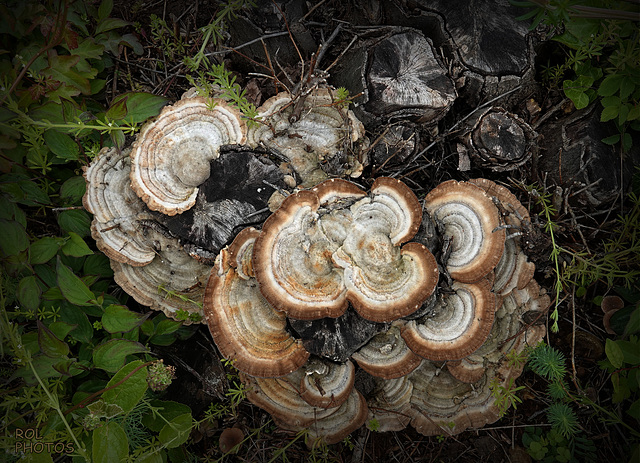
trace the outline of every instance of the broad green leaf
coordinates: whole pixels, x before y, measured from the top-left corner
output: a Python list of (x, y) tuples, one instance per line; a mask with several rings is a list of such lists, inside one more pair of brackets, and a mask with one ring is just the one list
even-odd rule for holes
[(640, 116), (640, 104), (636, 104), (631, 108), (627, 117), (628, 122), (629, 121), (637, 120)]
[(109, 17), (113, 8), (113, 0), (102, 0), (102, 1), (98, 9), (98, 22), (104, 21), (105, 19)]
[(624, 152), (628, 152), (631, 148), (633, 142), (630, 132), (629, 134), (628, 132), (623, 134), (622, 141), (622, 148)]
[(15, 203), (5, 198), (0, 197), (0, 219), (12, 220), (16, 221), (26, 229), (26, 215), (22, 209)]
[(108, 18), (99, 23), (96, 29), (95, 33), (96, 35), (107, 31), (123, 27), (132, 24), (129, 22), (121, 19), (115, 18)]
[[(574, 81), (570, 80), (565, 80), (563, 83), (563, 89), (566, 96), (573, 101), (574, 105), (577, 109), (581, 109), (587, 106), (589, 102), (589, 98), (585, 92), (588, 88), (588, 86), (583, 85), (579, 78), (578, 80)], [(591, 84), (593, 79), (588, 79), (585, 81), (591, 80)]]
[(69, 348), (67, 344), (61, 340), (48, 328), (44, 324), (38, 320), (37, 322), (38, 332), (38, 342), (40, 349), (44, 355), (51, 358), (66, 357), (69, 352)]
[(618, 107), (621, 105), (621, 101), (620, 97), (616, 96), (610, 96), (602, 98), (601, 102), (604, 107)]
[(90, 275), (95, 275), (103, 277), (109, 277), (113, 276), (113, 271), (111, 268), (109, 260), (104, 254), (96, 253), (92, 255), (87, 257), (84, 263), (83, 269), (85, 274)]
[[(634, 342), (630, 341), (618, 340), (616, 343), (619, 347), (623, 355), (624, 362), (630, 365), (636, 365), (640, 364), (640, 344), (637, 340)], [(630, 339), (634, 339), (633, 337)]]
[(186, 405), (178, 402), (170, 401), (153, 400), (149, 402), (152, 406), (160, 409), (158, 413), (161, 417), (154, 414), (147, 414), (143, 416), (142, 423), (154, 432), (160, 432), (166, 424), (166, 421), (170, 421), (179, 416), (186, 414), (191, 413), (191, 409)]
[(159, 434), (159, 440), (168, 448), (174, 448), (183, 444), (188, 438), (192, 428), (192, 418), (191, 413), (186, 413), (173, 419), (163, 427)]
[(90, 404), (85, 407), (94, 415), (101, 418), (105, 418), (110, 419), (118, 415), (124, 411), (120, 406), (112, 403), (106, 403), (102, 398)]
[(628, 99), (632, 94), (635, 90), (636, 86), (634, 82), (630, 79), (628, 78), (624, 78), (621, 83), (620, 86), (620, 96), (623, 101)]
[[(54, 463), (52, 458), (51, 453), (44, 451), (39, 453), (34, 451), (25, 453), (24, 458), (19, 459), (20, 463)], [(18, 448), (18, 444), (16, 441), (16, 449), (23, 450)], [(38, 447), (35, 448), (38, 449)]]
[(119, 424), (114, 421), (110, 421), (104, 425), (92, 431), (92, 459), (93, 463), (116, 463), (124, 461), (127, 457), (129, 452), (129, 446), (127, 437), (125, 432)]
[(620, 134), (616, 134), (609, 137), (607, 137), (601, 140), (604, 143), (608, 145), (614, 145), (620, 141)]
[(80, 42), (77, 48), (73, 49), (71, 54), (79, 56), (84, 59), (100, 59), (104, 51), (104, 46), (96, 43), (92, 37), (89, 37)]
[(130, 311), (127, 307), (120, 305), (109, 305), (105, 310), (102, 319), (103, 328), (110, 333), (125, 333), (139, 326), (147, 319), (151, 312), (145, 315), (140, 314)]
[(121, 36), (120, 44), (127, 45), (132, 48), (135, 54), (140, 55), (144, 54), (144, 48), (135, 35), (129, 33)]
[(61, 88), (49, 94), (49, 96), (62, 97), (63, 95), (70, 98), (81, 93), (88, 95), (90, 91), (89, 79), (96, 76), (89, 73), (83, 73), (78, 71), (76, 66), (81, 60), (80, 56), (74, 55), (59, 55), (55, 52), (49, 54), (49, 67), (41, 72), (42, 74), (54, 80), (64, 83), (67, 88), (64, 93), (60, 92)]
[(71, 303), (76, 305), (85, 306), (94, 305), (95, 296), (83, 281), (75, 275), (71, 269), (62, 263), (58, 255), (56, 268), (57, 272), (57, 283), (64, 297)]
[(62, 241), (58, 238), (48, 237), (44, 237), (30, 244), (29, 253), (29, 258), (32, 265), (42, 264), (47, 262), (55, 256), (60, 248)]
[(166, 98), (149, 93), (141, 92), (131, 92), (120, 95), (114, 99), (112, 107), (121, 102), (126, 102), (126, 117), (122, 117), (127, 121), (135, 124), (143, 122), (151, 117), (157, 116), (162, 108), (168, 101)]
[(59, 339), (62, 340), (72, 331), (77, 327), (72, 324), (67, 323), (63, 321), (55, 321), (48, 325), (49, 330)]
[(91, 220), (88, 214), (83, 210), (68, 210), (66, 211), (62, 211), (58, 216), (58, 223), (63, 230), (67, 232), (73, 232), (83, 237), (88, 236), (90, 233)]
[(94, 349), (93, 358), (95, 366), (110, 372), (115, 372), (125, 364), (126, 356), (133, 354), (147, 352), (145, 346), (137, 342), (121, 339), (113, 339), (99, 345)]
[(0, 257), (16, 256), (27, 249), (29, 245), (29, 240), (25, 228), (17, 222), (4, 219), (0, 219), (0, 234), (2, 235), (2, 239), (0, 239)]
[(126, 413), (133, 409), (143, 397), (148, 387), (146, 379), (148, 374), (147, 367), (141, 368), (122, 382), (120, 381), (144, 363), (140, 359), (129, 363), (120, 369), (112, 378), (107, 385), (107, 387), (118, 385), (104, 392), (102, 397), (106, 403), (118, 405)]
[(617, 342), (612, 340), (611, 338), (606, 339), (605, 349), (606, 355), (609, 361), (610, 361), (614, 368), (618, 369), (622, 367), (624, 359), (624, 355), (620, 347)]
[[(163, 460), (162, 452), (157, 452), (156, 450), (156, 452), (144, 454), (138, 456), (136, 462), (139, 463), (162, 463), (166, 460), (164, 458)], [(173, 461), (180, 461), (178, 460), (170, 460)]]
[(74, 161), (79, 159), (79, 148), (77, 144), (69, 135), (61, 133), (52, 129), (50, 129), (45, 132), (43, 137), (46, 144), (53, 153), (59, 158), (66, 161)]
[(34, 311), (38, 309), (40, 302), (42, 292), (37, 282), (36, 277), (32, 275), (33, 276), (28, 276), (21, 279), (18, 285), (16, 294), (19, 302), (25, 309)]
[(86, 183), (84, 178), (80, 175), (78, 176), (72, 177), (65, 181), (60, 188), (60, 198), (63, 206), (72, 206), (81, 204), (81, 201), (86, 191)]
[(93, 327), (86, 314), (77, 307), (65, 302), (60, 305), (60, 320), (71, 325), (75, 325), (76, 327), (70, 334), (72, 338), (82, 343), (89, 343), (93, 336)]
[[(640, 399), (638, 399), (630, 405), (626, 412), (633, 418), (636, 420), (640, 420)], [(634, 460), (629, 460), (632, 461)]]
[(124, 119), (127, 115), (127, 97), (125, 93), (125, 96), (121, 98), (117, 98), (115, 99), (106, 113), (106, 117), (111, 120), (117, 120)]
[(67, 241), (64, 244), (61, 249), (64, 254), (68, 256), (77, 257), (81, 257), (93, 254), (93, 253), (84, 240), (77, 234), (73, 232), (69, 232)]
[(155, 329), (155, 335), (164, 335), (173, 333), (179, 329), (182, 325), (182, 323), (174, 320), (169, 319), (165, 319), (160, 321), (157, 325)]
[(619, 108), (614, 106), (608, 106), (603, 109), (600, 120), (601, 122), (605, 122), (613, 119), (617, 117), (619, 112)]
[(607, 97), (611, 96), (618, 92), (621, 87), (623, 80), (623, 76), (619, 74), (614, 74), (606, 77), (601, 83), (598, 89), (598, 95), (602, 96)]

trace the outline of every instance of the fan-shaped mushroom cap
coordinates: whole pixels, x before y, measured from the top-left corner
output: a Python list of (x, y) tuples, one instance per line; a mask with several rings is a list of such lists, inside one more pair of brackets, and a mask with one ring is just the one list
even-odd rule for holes
[(300, 382), (300, 395), (306, 402), (313, 406), (325, 408), (330, 408), (340, 406), (343, 402), (347, 400), (353, 389), (355, 378), (355, 369), (353, 363), (349, 361), (342, 363), (329, 362), (318, 358), (311, 360), (301, 369), (304, 373)]
[(208, 177), (210, 173), (209, 161), (218, 157), (220, 146), (227, 144), (244, 143), (246, 138), (246, 125), (238, 110), (230, 106), (221, 100), (213, 100), (214, 107), (203, 97), (184, 98), (173, 105), (165, 107), (157, 118), (143, 126), (132, 149), (131, 156), (132, 160), (131, 183), (133, 189), (150, 208), (168, 215), (174, 215), (190, 208), (195, 202), (198, 188)]
[[(309, 187), (326, 180), (327, 176), (320, 166), (321, 161), (327, 161), (341, 151), (344, 145), (348, 146), (364, 136), (364, 126), (357, 119), (350, 110), (343, 109), (335, 104), (336, 98), (335, 92), (328, 88), (318, 88), (305, 97), (293, 100), (288, 92), (282, 92), (266, 101), (258, 110), (260, 118), (267, 123), (249, 128), (247, 139), (250, 146), (261, 144), (276, 150), (285, 156), (302, 179), (302, 186)], [(350, 169), (344, 173), (356, 176), (362, 170), (357, 160), (352, 159)]]
[(156, 254), (148, 236), (145, 235), (145, 228), (140, 226), (140, 220), (152, 219), (152, 214), (135, 194), (129, 184), (130, 167), (129, 148), (119, 152), (114, 148), (103, 148), (91, 164), (83, 169), (87, 187), (83, 200), (83, 204), (86, 210), (94, 215), (91, 227), (91, 233), (99, 250), (106, 254), (110, 259), (134, 266), (142, 266), (151, 262)]
[[(180, 246), (176, 239), (163, 237), (160, 233), (154, 232), (154, 239), (150, 240), (154, 245), (157, 255), (149, 265), (136, 267), (111, 260), (111, 266), (114, 271), (114, 278), (117, 284), (121, 287), (139, 303), (164, 312), (168, 316), (176, 319), (180, 310), (203, 317), (202, 304), (206, 280), (211, 270), (210, 266), (200, 263), (188, 255)], [(190, 318), (183, 321), (188, 324), (194, 321)]]
[(403, 339), (400, 334), (400, 328), (397, 326), (391, 326), (387, 331), (380, 333), (375, 336), (364, 346), (358, 351), (351, 356), (362, 369), (374, 376), (386, 379), (403, 377), (415, 369), (420, 363), (422, 359), (410, 350)]
[(260, 292), (254, 279), (251, 258), (254, 243), (259, 232), (251, 227), (242, 231), (228, 248), (222, 250), (209, 278), (204, 297), (204, 310), (207, 322), (213, 338), (223, 356), (233, 360), (236, 368), (253, 376), (268, 377), (285, 375), (301, 367), (310, 356), (301, 343), (286, 332), (286, 316), (269, 305)]
[(339, 317), (347, 309), (347, 300), (351, 301), (361, 316), (373, 321), (390, 321), (415, 311), (433, 291), (438, 279), (437, 265), (432, 254), (422, 244), (410, 243), (400, 249), (399, 244), (411, 238), (421, 223), (420, 205), (411, 191), (400, 182), (390, 179), (383, 179), (374, 184), (371, 196), (364, 197), (362, 190), (344, 181), (328, 180), (312, 190), (302, 191), (286, 198), (279, 209), (265, 223), (255, 246), (254, 268), (263, 293), (272, 305), (285, 311), (293, 318), (307, 320), (325, 317)]
[(442, 227), (444, 236), (451, 239), (451, 252), (446, 265), (451, 276), (458, 281), (469, 283), (479, 280), (493, 270), (501, 258), (504, 249), (505, 235), (504, 229), (497, 229), (501, 224), (497, 208), (492, 201), (482, 189), (472, 184), (451, 180), (440, 184), (428, 194), (425, 200), (425, 207), (428, 211)]
[(368, 401), (369, 407), (369, 411), (368, 424), (375, 419), (376, 425), (375, 430), (379, 432), (394, 431), (402, 431), (410, 422), (413, 414), (411, 408), (411, 398), (413, 391), (413, 383), (409, 380), (408, 376), (403, 376), (396, 378), (376, 381), (376, 389), (372, 396)]
[(286, 312), (294, 318), (305, 319), (313, 319), (325, 317), (336, 317), (344, 313), (347, 307), (346, 290), (342, 277), (342, 272), (331, 263), (331, 256), (337, 245), (330, 241), (318, 230), (317, 223), (319, 203), (317, 195), (313, 191), (303, 190), (286, 198), (279, 209), (267, 219), (254, 247), (253, 267), (262, 292), (266, 299), (275, 307)]
[(495, 312), (495, 297), (491, 291), (491, 285), (485, 280), (481, 280), (473, 284), (465, 284), (455, 281), (452, 286), (454, 293), (444, 296), (436, 308), (434, 316), (426, 316), (419, 321), (413, 320), (407, 323), (402, 333), (403, 338), (411, 350), (424, 358), (437, 361), (448, 360), (457, 360), (468, 356), (480, 347), (486, 340), (493, 324)]
[(277, 425), (285, 429), (296, 431), (309, 427), (311, 438), (320, 438), (328, 444), (339, 442), (352, 432), (363, 424), (367, 416), (367, 405), (363, 396), (355, 390), (350, 393), (348, 398), (339, 407), (325, 408), (319, 408), (311, 406), (300, 396), (296, 379), (299, 375), (295, 372), (288, 376), (280, 378), (258, 378), (242, 375), (243, 380), (249, 387), (247, 398), (254, 404), (270, 413)]
[(495, 406), (495, 399), (491, 394), (489, 386), (489, 377), (495, 376), (489, 373), (483, 376), (481, 380), (473, 385), (457, 380), (446, 370), (441, 370), (429, 361), (425, 361), (409, 376), (414, 388), (411, 400), (413, 407), (413, 416), (411, 424), (422, 435), (457, 434), (471, 427), (476, 428), (495, 421), (499, 418), (499, 412)]

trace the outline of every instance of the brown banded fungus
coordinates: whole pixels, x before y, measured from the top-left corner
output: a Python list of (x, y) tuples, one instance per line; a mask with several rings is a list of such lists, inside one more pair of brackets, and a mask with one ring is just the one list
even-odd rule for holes
[(129, 148), (119, 152), (114, 148), (104, 148), (90, 165), (84, 168), (84, 175), (87, 185), (86, 193), (83, 197), (83, 205), (86, 210), (94, 215), (91, 227), (91, 233), (99, 250), (106, 254), (112, 260), (134, 266), (148, 265), (156, 255), (152, 242), (141, 222), (152, 219), (153, 215), (129, 187), (130, 163)]
[[(347, 185), (344, 181), (330, 180), (311, 190), (302, 191), (287, 198), (279, 209), (265, 223), (255, 246), (254, 267), (261, 291), (273, 306), (281, 308), (291, 317), (306, 320), (343, 315), (350, 301), (362, 317), (377, 322), (390, 321), (414, 312), (434, 290), (438, 279), (437, 265), (433, 256), (425, 247), (415, 242), (400, 246), (414, 235), (421, 222), (420, 206), (414, 194), (401, 182), (391, 179), (378, 179), (368, 196), (363, 191)], [(342, 225), (337, 232), (324, 233), (323, 229), (333, 229), (324, 222), (334, 223), (337, 215)]]
[(501, 223), (498, 210), (489, 196), (479, 187), (470, 183), (448, 180), (430, 191), (425, 199), (425, 208), (436, 221), (445, 240), (449, 240), (451, 250), (446, 263), (447, 269), (452, 278), (465, 283), (472, 283), (488, 275), (498, 263), (504, 251), (505, 231), (500, 228)]
[(401, 334), (411, 350), (424, 358), (437, 361), (462, 359), (477, 350), (484, 342), (488, 336), (493, 324), (496, 307), (495, 295), (491, 291), (491, 284), (486, 280), (481, 280), (473, 284), (454, 282), (452, 286), (453, 293), (444, 295), (434, 309), (434, 314), (426, 316), (421, 319), (410, 321)]
[(195, 260), (181, 247), (177, 239), (165, 237), (160, 233), (156, 232), (152, 241), (156, 255), (150, 263), (144, 266), (134, 266), (111, 259), (115, 282), (120, 286), (139, 303), (164, 312), (168, 317), (178, 318), (178, 311), (182, 311), (192, 315), (186, 319), (184, 323), (190, 323), (195, 320), (199, 321), (203, 318), (202, 303), (206, 281), (211, 267)]
[(246, 124), (239, 111), (221, 100), (208, 101), (203, 97), (184, 97), (173, 105), (165, 107), (157, 118), (143, 126), (132, 148), (131, 186), (136, 193), (151, 209), (171, 216), (189, 209), (195, 204), (198, 188), (210, 175), (210, 161), (218, 157), (220, 146), (230, 144), (243, 144), (246, 139)]
[(289, 93), (282, 92), (263, 103), (258, 112), (262, 123), (249, 128), (247, 142), (252, 147), (263, 145), (279, 153), (286, 158), (300, 178), (302, 187), (311, 187), (328, 178), (327, 173), (324, 169), (332, 170), (330, 166), (337, 163), (342, 167), (332, 175), (357, 177), (362, 173), (363, 164), (351, 153), (353, 145), (364, 138), (364, 127), (351, 111), (336, 103), (337, 97), (334, 91), (328, 88), (320, 88), (295, 101)]
[(253, 376), (267, 377), (280, 376), (290, 373), (303, 365), (309, 356), (299, 340), (293, 339), (285, 330), (286, 320), (285, 315), (271, 307), (261, 294), (255, 281), (251, 262), (254, 243), (259, 232), (251, 227), (242, 231), (228, 248), (222, 250), (211, 273), (204, 297), (204, 308), (206, 320), (214, 340), (223, 356), (233, 360), (236, 368)]

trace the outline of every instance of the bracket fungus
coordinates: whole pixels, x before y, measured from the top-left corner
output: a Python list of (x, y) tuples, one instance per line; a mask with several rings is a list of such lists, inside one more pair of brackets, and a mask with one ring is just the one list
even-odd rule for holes
[(238, 110), (221, 100), (208, 101), (203, 97), (184, 97), (173, 105), (165, 107), (157, 118), (145, 124), (138, 135), (131, 152), (132, 165), (131, 176), (131, 185), (133, 189), (149, 208), (167, 215), (174, 215), (189, 209), (195, 204), (198, 187), (210, 176), (209, 162), (218, 157), (220, 146), (228, 144), (243, 144), (246, 139), (246, 124)]
[[(327, 317), (337, 317), (344, 314), (350, 301), (361, 316), (375, 322), (391, 321), (414, 312), (434, 290), (438, 279), (438, 270), (435, 258), (423, 245), (416, 243), (401, 245), (415, 234), (421, 222), (421, 209), (417, 199), (410, 189), (397, 180), (382, 178), (375, 182), (369, 195), (352, 184), (338, 180), (329, 180), (310, 190), (305, 190), (287, 197), (281, 206), (265, 223), (255, 246), (254, 267), (261, 290), (267, 300), (293, 318), (309, 320)], [(337, 218), (341, 226), (336, 233), (333, 226)]]
[[(533, 278), (535, 266), (528, 261), (519, 236), (531, 225), (527, 211), (507, 189), (488, 180), (446, 181), (429, 191), (422, 204), (408, 186), (394, 178), (378, 177), (368, 192), (356, 184), (339, 178), (328, 180), (326, 168), (338, 151), (349, 159), (341, 176), (359, 176), (362, 164), (352, 147), (364, 137), (363, 127), (351, 112), (337, 104), (332, 90), (318, 88), (296, 99), (283, 92), (259, 107), (263, 123), (248, 130), (236, 110), (218, 100), (212, 110), (203, 98), (186, 96), (144, 127), (131, 151), (104, 150), (85, 171), (87, 190), (82, 203), (94, 215), (92, 232), (99, 248), (109, 256), (117, 283), (138, 301), (177, 319), (179, 310), (203, 315), (217, 348), (239, 368), (250, 401), (272, 414), (277, 425), (290, 430), (309, 428), (309, 437), (336, 443), (369, 420), (377, 419), (381, 430), (400, 430), (410, 424), (423, 434), (456, 433), (494, 421), (500, 416), (491, 388), (517, 378), (523, 367), (508, 364), (507, 354), (537, 343), (546, 332), (543, 324), (526, 322), (546, 312), (550, 299)], [(295, 185), (283, 174), (290, 167), (302, 180), (303, 189), (290, 195), (283, 187)], [(274, 204), (272, 192), (285, 197), (259, 228), (259, 224)], [(222, 229), (210, 233), (209, 224), (224, 222)], [(278, 167), (271, 159), (284, 156), (287, 161)], [(247, 217), (253, 217), (257, 228), (247, 228)]]
[(223, 356), (234, 360), (234, 367), (254, 376), (268, 377), (285, 375), (301, 367), (309, 356), (299, 340), (294, 339), (286, 332), (286, 318), (283, 313), (274, 309), (264, 298), (257, 287), (251, 261), (255, 240), (259, 233), (256, 229), (247, 228), (240, 233), (229, 247), (222, 250), (211, 273), (206, 289), (204, 300), (205, 316), (213, 338)]
[(344, 157), (339, 162), (346, 165), (335, 174), (357, 177), (361, 174), (363, 166), (358, 158), (349, 153), (353, 144), (364, 139), (364, 126), (355, 116), (352, 111), (345, 108), (339, 103), (335, 91), (328, 88), (319, 88), (296, 100), (288, 92), (283, 92), (265, 101), (258, 111), (261, 124), (250, 127), (247, 136), (247, 143), (253, 147), (263, 145), (279, 153), (286, 158), (300, 178), (302, 186), (307, 187), (315, 185), (329, 177), (322, 167), (331, 164), (335, 157)]
[(148, 265), (156, 255), (152, 242), (145, 234), (145, 228), (141, 226), (141, 222), (153, 218), (152, 213), (146, 209), (144, 204), (129, 187), (130, 163), (129, 150), (118, 151), (114, 148), (103, 148), (94, 161), (89, 166), (84, 168), (84, 176), (88, 187), (83, 198), (83, 205), (86, 210), (94, 215), (91, 227), (91, 233), (99, 250), (106, 254), (112, 260), (134, 266)]
[(482, 189), (471, 183), (451, 180), (442, 183), (428, 193), (425, 199), (425, 208), (442, 230), (443, 236), (450, 241), (451, 249), (446, 266), (451, 277), (461, 282), (472, 283), (484, 277), (492, 271), (499, 261), (504, 251), (505, 231), (501, 227), (499, 212), (491, 199)]

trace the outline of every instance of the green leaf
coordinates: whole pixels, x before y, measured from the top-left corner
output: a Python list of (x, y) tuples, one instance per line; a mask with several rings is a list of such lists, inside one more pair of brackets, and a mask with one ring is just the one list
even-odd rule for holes
[(121, 339), (113, 339), (99, 345), (94, 349), (93, 356), (94, 363), (96, 367), (111, 372), (115, 372), (125, 364), (126, 356), (138, 353), (148, 352), (145, 346), (137, 342)]
[(579, 76), (575, 81), (567, 79), (563, 83), (563, 89), (566, 96), (572, 100), (577, 110), (586, 107), (589, 103), (589, 97), (585, 92), (590, 89), (590, 88), (593, 83), (593, 79), (585, 76)]
[[(122, 94), (115, 98), (112, 107), (122, 102), (126, 104), (126, 117), (119, 118), (135, 124), (143, 122), (151, 117), (157, 116), (162, 108), (168, 101), (166, 98), (149, 93), (141, 92), (132, 92)], [(119, 119), (114, 117), (113, 119)]]
[(115, 417), (122, 413), (123, 409), (119, 406), (115, 404), (111, 403), (106, 403), (102, 398), (86, 406), (90, 413), (97, 417), (110, 419)]
[(635, 104), (630, 110), (628, 115), (627, 118), (628, 121), (632, 121), (638, 119), (640, 116), (640, 104)]
[(17, 222), (12, 220), (0, 219), (0, 232), (2, 236), (0, 240), (0, 257), (15, 256), (26, 250), (29, 246), (29, 240), (26, 231), (22, 225)]
[(92, 37), (87, 37), (81, 42), (79, 44), (77, 48), (73, 49), (71, 54), (79, 56), (84, 59), (93, 59), (97, 60), (101, 58), (104, 51), (104, 46), (96, 43)]
[(16, 294), (19, 302), (25, 309), (34, 311), (37, 310), (40, 304), (41, 294), (42, 293), (35, 276), (28, 276), (21, 279), (18, 285), (17, 292)]
[(127, 437), (125, 432), (117, 422), (113, 421), (109, 421), (105, 425), (94, 430), (92, 434), (92, 459), (93, 463), (115, 463), (124, 461), (127, 457), (129, 452), (129, 446)]
[(155, 329), (155, 335), (164, 335), (173, 333), (179, 329), (182, 325), (182, 323), (174, 320), (169, 319), (165, 319), (160, 321), (157, 325)]
[(622, 148), (624, 152), (628, 152), (631, 148), (633, 142), (632, 139), (631, 134), (627, 132), (623, 134), (622, 141)]
[(60, 248), (61, 242), (60, 238), (44, 237), (30, 244), (29, 253), (29, 260), (32, 265), (42, 264), (47, 262), (55, 256)]
[(604, 143), (608, 145), (614, 145), (620, 141), (620, 134), (616, 134), (609, 137), (607, 137), (601, 140)]
[(84, 240), (77, 234), (73, 232), (69, 232), (67, 240), (61, 248), (62, 251), (65, 255), (75, 257), (81, 257), (93, 254), (93, 253)]
[(103, 0), (100, 5), (98, 9), (98, 22), (101, 22), (108, 18), (113, 8), (113, 0)]
[(170, 421), (177, 417), (191, 412), (191, 409), (187, 405), (177, 402), (171, 401), (151, 400), (150, 403), (152, 407), (160, 409), (157, 414), (147, 414), (143, 416), (142, 423), (152, 431), (155, 432), (160, 432), (166, 424), (166, 421)]
[(84, 178), (81, 175), (72, 177), (65, 181), (60, 188), (59, 194), (63, 206), (72, 206), (81, 204), (81, 201), (86, 191), (86, 183)]
[(148, 374), (147, 367), (141, 368), (120, 384), (119, 384), (125, 377), (143, 364), (142, 360), (136, 360), (127, 364), (118, 371), (107, 384), (107, 388), (118, 384), (118, 385), (104, 392), (102, 396), (106, 403), (118, 405), (126, 414), (133, 409), (143, 397), (148, 387), (146, 379)]
[[(90, 94), (90, 88), (89, 79), (95, 77), (94, 73), (79, 72), (75, 66), (80, 62), (81, 57), (76, 55), (59, 55), (54, 52), (49, 54), (49, 67), (41, 72), (52, 80), (56, 80), (65, 84), (64, 95), (69, 98), (77, 95), (81, 93), (88, 95)], [(63, 95), (60, 88), (49, 95), (59, 97)]]
[(64, 134), (52, 129), (48, 129), (44, 134), (43, 137), (47, 146), (58, 158), (67, 161), (74, 161), (79, 159), (79, 148), (76, 142), (68, 135)]
[(99, 23), (96, 29), (95, 33), (96, 35), (107, 31), (123, 27), (132, 24), (129, 22), (121, 19), (115, 18), (108, 18), (103, 21)]
[(87, 257), (84, 263), (83, 269), (85, 274), (90, 275), (95, 275), (108, 278), (113, 276), (113, 271), (111, 268), (109, 260), (104, 254), (98, 253)]
[(88, 236), (90, 233), (91, 220), (88, 214), (83, 210), (68, 210), (66, 211), (62, 211), (58, 216), (58, 223), (63, 230), (67, 232), (73, 232), (83, 237)]
[(598, 89), (598, 95), (607, 97), (613, 95), (618, 92), (620, 88), (623, 81), (623, 76), (618, 74), (614, 74), (606, 77), (601, 83)]
[(109, 305), (105, 310), (102, 320), (103, 328), (110, 333), (122, 333), (130, 331), (139, 326), (147, 319), (151, 312), (143, 315), (130, 311), (127, 307), (119, 305)]
[(617, 117), (619, 112), (619, 108), (614, 106), (608, 106), (603, 109), (600, 120), (601, 122), (605, 122), (613, 119)]
[(65, 302), (60, 305), (60, 320), (71, 325), (75, 325), (75, 329), (71, 333), (72, 338), (82, 343), (87, 343), (91, 342), (93, 335), (93, 327), (86, 314), (79, 308), (68, 303)]
[(62, 263), (58, 255), (56, 268), (57, 274), (57, 282), (62, 294), (70, 303), (81, 306), (89, 306), (95, 304), (95, 296), (83, 281), (75, 275), (71, 269)]
[(186, 413), (173, 419), (163, 427), (159, 434), (159, 439), (161, 443), (163, 443), (166, 448), (174, 448), (180, 446), (188, 439), (192, 426), (192, 418), (191, 413)]
[(66, 357), (69, 352), (69, 347), (67, 344), (56, 337), (54, 333), (41, 322), (37, 319), (38, 335), (38, 342), (40, 349), (44, 355), (51, 358)]
[(630, 79), (628, 78), (624, 78), (621, 83), (620, 86), (620, 98), (624, 101), (626, 101), (631, 95), (635, 90), (636, 86), (634, 82)]
[(111, 106), (106, 113), (106, 117), (111, 120), (117, 120), (124, 119), (127, 114), (127, 98), (126, 96), (123, 98), (115, 98)]
[(620, 347), (617, 342), (612, 340), (611, 338), (606, 339), (605, 349), (606, 355), (609, 361), (610, 361), (614, 368), (618, 369), (622, 367), (624, 359), (624, 355)]

